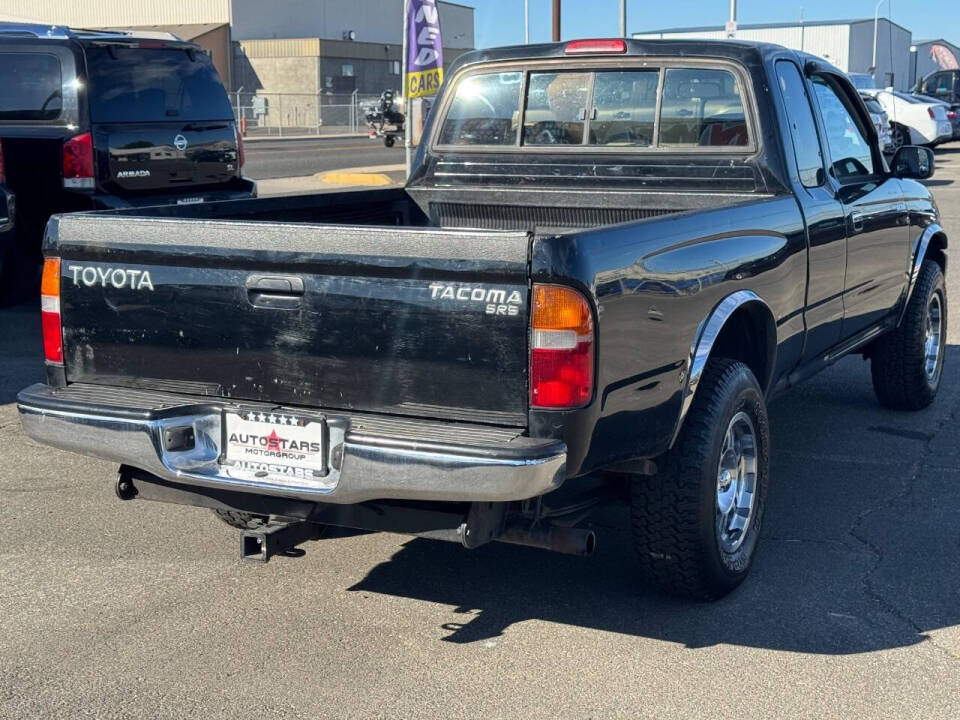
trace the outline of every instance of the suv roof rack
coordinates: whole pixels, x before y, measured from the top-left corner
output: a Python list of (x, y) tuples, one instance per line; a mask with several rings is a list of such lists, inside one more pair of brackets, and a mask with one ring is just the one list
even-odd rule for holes
[(115, 38), (146, 39), (162, 40), (176, 42), (184, 42), (181, 38), (172, 33), (164, 31), (111, 29), (105, 30), (79, 28), (75, 29), (65, 26), (23, 22), (10, 22), (0, 21), (0, 37), (28, 37), (46, 39), (89, 39), (100, 38), (104, 39)]

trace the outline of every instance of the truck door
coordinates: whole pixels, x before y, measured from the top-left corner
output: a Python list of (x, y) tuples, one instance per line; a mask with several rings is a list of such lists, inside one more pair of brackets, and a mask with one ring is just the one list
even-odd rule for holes
[(803, 353), (803, 361), (819, 356), (839, 342), (843, 317), (843, 295), (846, 266), (846, 238), (843, 208), (832, 185), (827, 182), (825, 158), (810, 101), (800, 70), (793, 61), (781, 60), (776, 63), (777, 79), (781, 94), (788, 137), (783, 139), (792, 185), (807, 226), (808, 256), (808, 281), (805, 316), (807, 332)]
[(846, 339), (878, 322), (896, 306), (907, 281), (909, 245), (906, 207), (900, 182), (886, 171), (868, 117), (852, 86), (846, 81), (829, 72), (812, 75), (811, 80), (821, 113), (822, 125), (829, 155), (828, 178), (844, 208), (847, 240), (847, 254), (842, 339)]

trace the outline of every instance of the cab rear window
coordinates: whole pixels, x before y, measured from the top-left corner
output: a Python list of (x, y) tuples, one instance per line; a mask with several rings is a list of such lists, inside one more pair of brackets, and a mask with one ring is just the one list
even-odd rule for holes
[(43, 53), (0, 53), (0, 76), (3, 80), (3, 89), (0, 93), (0, 121), (52, 121), (60, 117), (63, 105), (62, 88), (62, 73), (59, 59), (55, 55)]
[(91, 116), (94, 122), (128, 123), (132, 122), (230, 120), (234, 117), (225, 90), (209, 57), (202, 52), (176, 48), (140, 48), (112, 44), (89, 47), (87, 53), (89, 76)]
[(463, 77), (457, 84), (437, 139), (439, 145), (556, 147), (585, 146), (637, 148), (719, 148), (742, 149), (752, 144), (739, 79), (731, 70), (705, 67), (665, 67), (611, 70), (535, 70), (500, 73), (477, 73)]

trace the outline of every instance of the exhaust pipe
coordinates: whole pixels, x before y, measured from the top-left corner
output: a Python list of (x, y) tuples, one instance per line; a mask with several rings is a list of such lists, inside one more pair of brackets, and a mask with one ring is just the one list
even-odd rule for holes
[(560, 553), (584, 557), (591, 556), (596, 547), (596, 539), (594, 531), (589, 529), (565, 527), (547, 524), (539, 524), (531, 529), (528, 522), (510, 523), (496, 539), (500, 542), (538, 548)]

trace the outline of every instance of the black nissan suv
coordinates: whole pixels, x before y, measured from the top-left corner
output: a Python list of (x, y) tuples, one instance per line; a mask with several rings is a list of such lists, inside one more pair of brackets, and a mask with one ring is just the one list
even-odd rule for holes
[(0, 302), (22, 298), (36, 287), (41, 259), (40, 246), (44, 227), (51, 214), (83, 210), (184, 203), (255, 197), (255, 184), (242, 176), (243, 145), (225, 89), (206, 50), (168, 34), (83, 30), (43, 25), (0, 23), (0, 161), (8, 191), (16, 196), (15, 240), (0, 243)]

